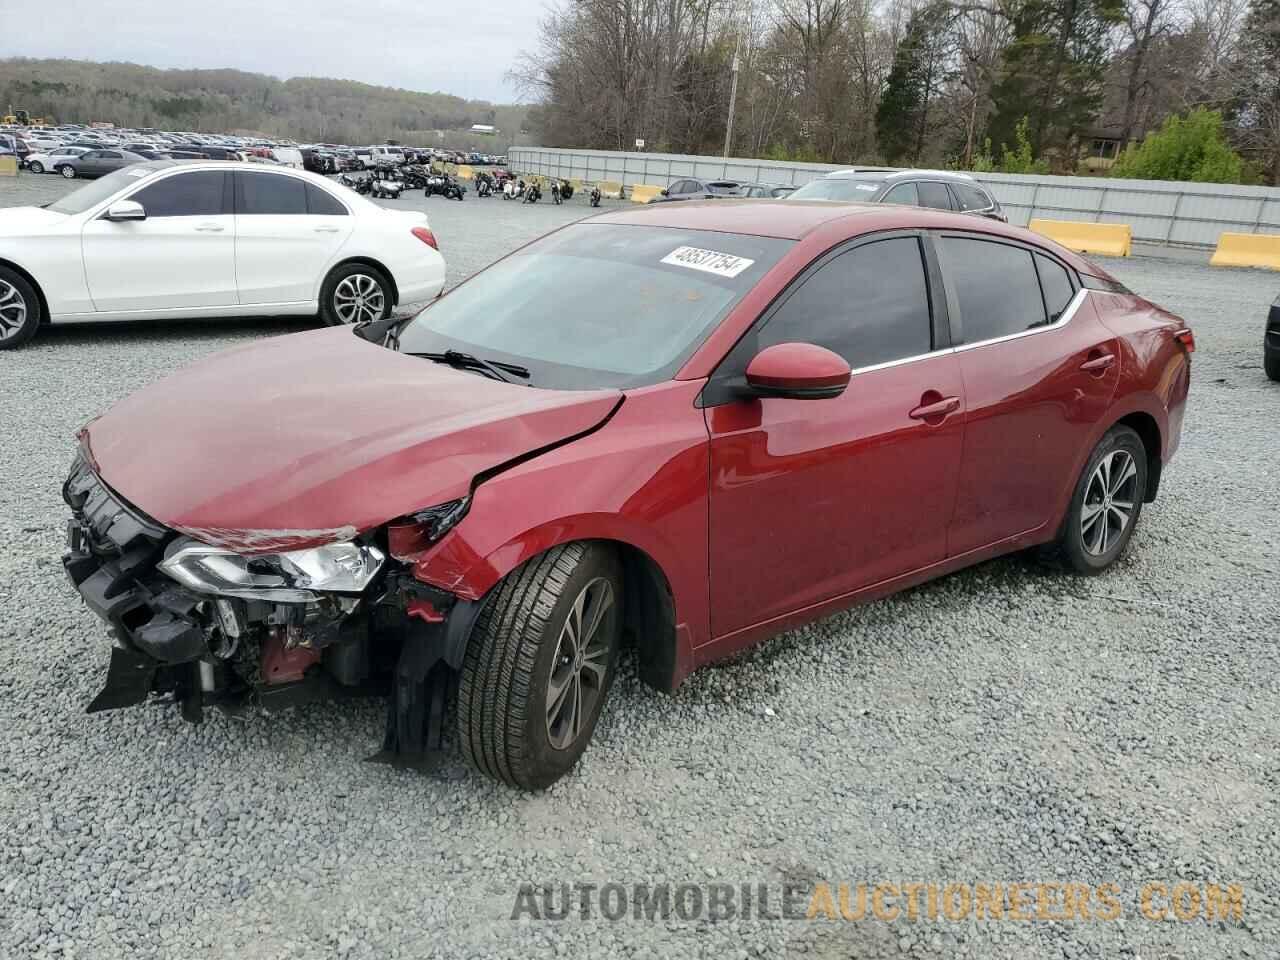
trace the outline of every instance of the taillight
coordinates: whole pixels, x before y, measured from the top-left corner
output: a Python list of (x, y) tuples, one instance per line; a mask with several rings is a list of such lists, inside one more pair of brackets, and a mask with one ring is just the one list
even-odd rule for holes
[(1193, 331), (1184, 327), (1174, 334), (1174, 338), (1186, 349), (1187, 353), (1194, 353), (1196, 348), (1195, 339)]
[(437, 240), (434, 234), (430, 229), (423, 227), (414, 227), (411, 231), (412, 234), (424, 243), (438, 251), (439, 247)]

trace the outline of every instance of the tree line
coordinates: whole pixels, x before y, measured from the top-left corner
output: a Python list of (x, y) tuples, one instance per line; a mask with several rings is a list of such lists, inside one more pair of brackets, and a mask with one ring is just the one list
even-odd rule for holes
[[(718, 153), (724, 149), (733, 65), (738, 65), (738, 88), (730, 154), (791, 160), (1074, 172), (1089, 151), (1136, 142), (1158, 129), (1176, 138), (1208, 135), (1238, 161), (1174, 163), (1175, 168), (1280, 185), (1280, 0), (558, 0), (541, 23), (538, 47), (523, 54), (511, 74), (534, 103), (528, 122), (536, 140), (546, 145), (630, 150), (638, 137), (651, 149), (681, 153)], [(1130, 156), (1117, 165), (1132, 174), (1147, 165)]]
[[(235, 70), (165, 70), (133, 64), (15, 58), (0, 61), (0, 113), (7, 113), (10, 107), (28, 109), (33, 116), (48, 116), (60, 123), (104, 121), (127, 127), (218, 133), (236, 132), (294, 139), (301, 142), (375, 143), (388, 138), (430, 147), (437, 144), (436, 131), (450, 131), (446, 145), (460, 149), (505, 150), (524, 123), (526, 107), (472, 101), (441, 93), (425, 93), (328, 78), (280, 78)], [(501, 132), (498, 139), (474, 137), (475, 144), (461, 142), (473, 123), (497, 125)]]

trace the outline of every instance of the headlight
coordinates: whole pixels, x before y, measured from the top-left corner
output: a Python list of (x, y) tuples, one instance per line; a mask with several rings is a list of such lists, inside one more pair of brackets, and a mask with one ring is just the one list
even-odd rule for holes
[(191, 542), (175, 550), (159, 564), (160, 570), (198, 593), (281, 602), (308, 602), (316, 599), (316, 592), (359, 593), (366, 587), (384, 563), (385, 555), (375, 547), (346, 542), (264, 556), (246, 557), (218, 547)]

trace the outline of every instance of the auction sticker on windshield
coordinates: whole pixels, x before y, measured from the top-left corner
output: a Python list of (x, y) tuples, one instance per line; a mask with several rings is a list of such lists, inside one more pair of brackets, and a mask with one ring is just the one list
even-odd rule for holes
[(720, 252), (688, 246), (680, 246), (662, 259), (662, 263), (681, 266), (729, 278), (735, 277), (751, 266), (754, 260)]

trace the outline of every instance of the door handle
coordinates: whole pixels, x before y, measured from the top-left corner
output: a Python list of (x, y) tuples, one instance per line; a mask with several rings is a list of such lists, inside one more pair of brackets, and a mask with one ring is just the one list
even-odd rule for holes
[(1109, 368), (1115, 361), (1116, 357), (1112, 354), (1091, 354), (1090, 358), (1080, 365), (1080, 369), (1087, 372), (1100, 374)]
[(908, 415), (911, 419), (924, 420), (943, 417), (958, 410), (961, 404), (960, 397), (948, 397), (919, 406), (910, 411)]
[(316, 233), (335, 233), (339, 232), (339, 228), (334, 226), (321, 226), (313, 228)]
[(199, 232), (222, 232), (226, 229), (224, 226), (216, 224), (205, 223), (195, 227), (195, 230)]

